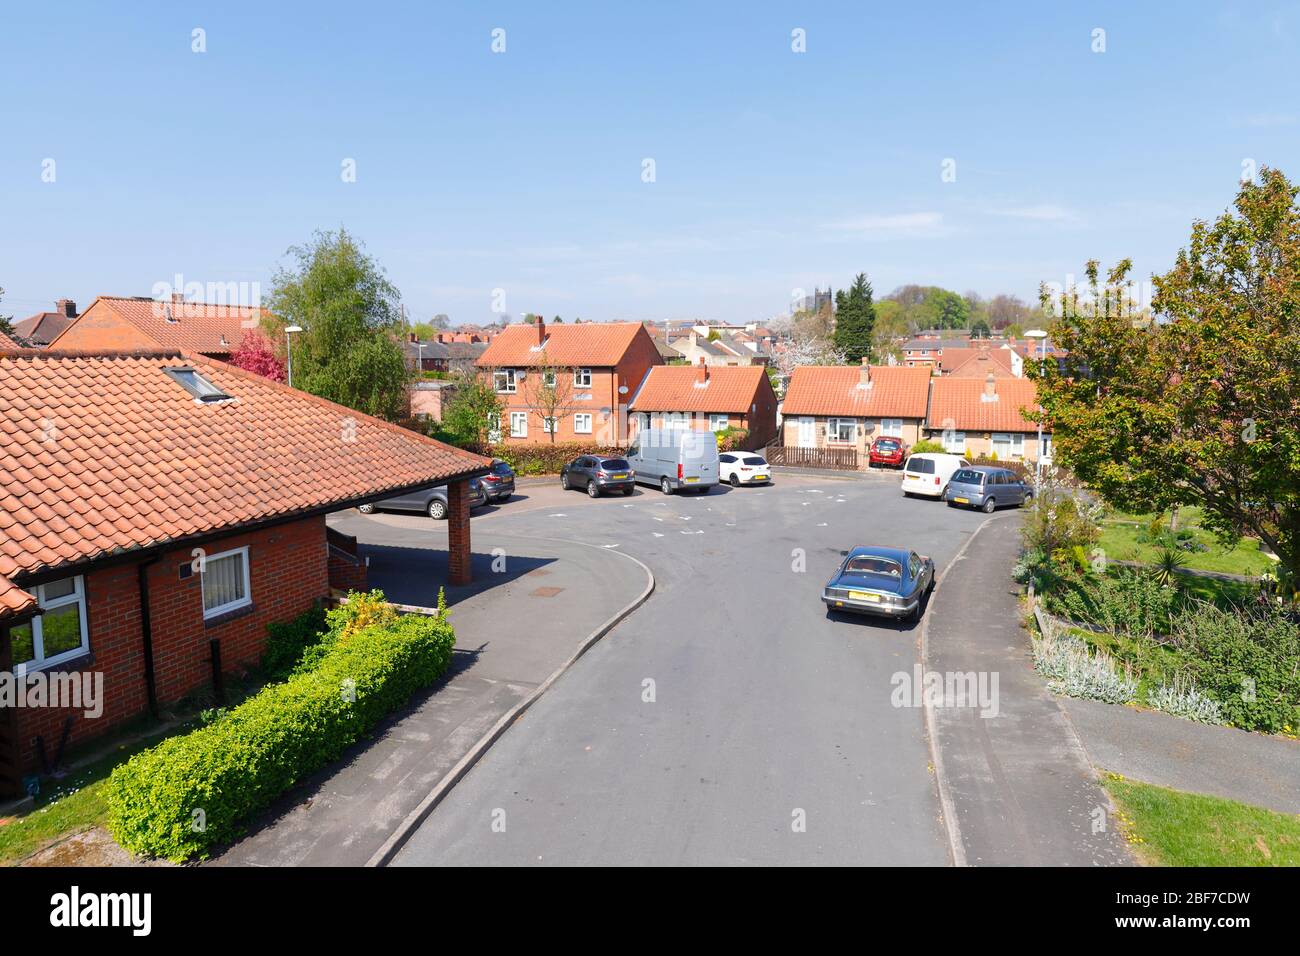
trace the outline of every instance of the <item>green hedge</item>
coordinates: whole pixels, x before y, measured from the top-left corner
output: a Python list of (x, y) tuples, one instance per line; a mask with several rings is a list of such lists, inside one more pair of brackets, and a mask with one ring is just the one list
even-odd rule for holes
[(382, 719), (445, 672), (450, 663), (456, 635), (446, 619), (411, 615), (355, 632), (337, 641), (313, 669), (297, 673), (284, 683), (273, 684), (208, 725), (183, 736), (172, 737), (114, 770), (107, 786), (108, 828), (119, 844), (135, 854), (178, 861), (206, 857), (211, 848), (239, 836), (243, 822), (302, 779), (336, 759)]
[(509, 463), (513, 470), (520, 476), (558, 474), (563, 466), (582, 454), (612, 457), (623, 457), (628, 449), (588, 443), (567, 442), (554, 444), (520, 445), (497, 444), (480, 449), (482, 454), (502, 459)]
[(261, 660), (262, 670), (268, 679), (276, 681), (286, 679), (298, 664), (308, 647), (318, 644), (321, 639), (321, 632), (326, 628), (326, 616), (323, 608), (314, 608), (287, 622), (275, 622), (268, 625), (268, 641)]

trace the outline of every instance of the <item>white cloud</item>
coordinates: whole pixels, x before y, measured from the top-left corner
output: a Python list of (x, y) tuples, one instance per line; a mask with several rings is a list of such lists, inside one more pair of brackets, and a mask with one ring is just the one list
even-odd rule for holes
[(1076, 218), (1075, 214), (1070, 210), (1058, 205), (1048, 204), (1036, 204), (1001, 208), (988, 210), (992, 215), (1041, 222), (1059, 222), (1070, 221)]
[(1296, 124), (1298, 118), (1296, 114), (1284, 113), (1261, 113), (1247, 116), (1244, 121), (1247, 126), (1261, 128), (1288, 126)]
[(854, 219), (829, 224), (829, 228), (842, 232), (863, 233), (863, 238), (874, 239), (913, 238), (929, 238), (948, 234), (951, 230), (946, 227), (941, 213), (926, 211), (920, 212), (862, 216)]

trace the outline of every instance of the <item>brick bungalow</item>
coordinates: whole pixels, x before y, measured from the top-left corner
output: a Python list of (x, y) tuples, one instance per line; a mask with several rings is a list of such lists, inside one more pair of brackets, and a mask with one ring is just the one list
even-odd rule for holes
[[(663, 359), (642, 323), (593, 323), (547, 325), (539, 318), (535, 323), (512, 325), (496, 335), (475, 364), (493, 385), (504, 407), (499, 432), (501, 441), (514, 444), (561, 442), (579, 442), (610, 445), (626, 443), (628, 433), (626, 406), (652, 366), (663, 365)], [(556, 373), (557, 402), (552, 416), (538, 400), (543, 384), (539, 366), (546, 366)]]
[(224, 360), (238, 347), (249, 330), (259, 328), (263, 310), (251, 307), (203, 304), (186, 300), (177, 293), (167, 302), (146, 297), (122, 297), (100, 296), (48, 344), (51, 349), (92, 351), (134, 349), (178, 349)]
[(749, 434), (745, 444), (746, 448), (761, 448), (776, 436), (776, 397), (765, 369), (760, 366), (708, 366), (702, 358), (697, 366), (659, 366), (651, 368), (629, 405), (631, 434), (635, 435), (641, 428), (679, 424), (702, 430), (720, 431), (729, 427), (746, 429)]
[(874, 438), (884, 436), (900, 437), (909, 446), (919, 440), (926, 416), (931, 375), (929, 367), (871, 366), (864, 360), (862, 366), (804, 366), (795, 369), (788, 385), (782, 410), (783, 424), (782, 443), (787, 446), (807, 448), (839, 448), (856, 450), (865, 464), (865, 454)]
[[(953, 376), (933, 380), (929, 414), (925, 425), (927, 437), (943, 443), (949, 452), (976, 457), (986, 457), (995, 454), (999, 460), (1036, 461), (1040, 455), (1036, 421), (1021, 412), (1036, 408), (1036, 386), (1031, 379), (988, 374), (983, 379)], [(1044, 463), (1051, 459), (1051, 434), (1044, 432), (1041, 452)]]
[(340, 586), (364, 583), (345, 539), (326, 530), (326, 514), (412, 490), (448, 484), (451, 509), (449, 536), (451, 583), (468, 581), (470, 554), (468, 479), (487, 472), (487, 460), (222, 363), (174, 350), (87, 352), (18, 350), (0, 352), (0, 626), (0, 673), (102, 674), (103, 714), (89, 718), (79, 708), (0, 707), (0, 794), (15, 794), (25, 775), (51, 767), (64, 751), (213, 682), (216, 675), (257, 664), (270, 622), (288, 621)]
[(29, 343), (32, 347), (43, 348), (53, 341), (78, 316), (76, 303), (69, 299), (59, 299), (53, 312), (48, 311), (37, 313), (13, 325), (16, 336)]

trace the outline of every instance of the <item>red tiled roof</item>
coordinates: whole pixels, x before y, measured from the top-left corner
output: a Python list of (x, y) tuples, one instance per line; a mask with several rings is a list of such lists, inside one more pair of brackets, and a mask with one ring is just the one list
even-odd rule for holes
[(0, 331), (0, 349), (15, 349), (22, 348), (20, 344), (12, 338)]
[(708, 366), (706, 384), (698, 386), (699, 366), (652, 366), (629, 406), (629, 410), (650, 412), (749, 413), (767, 371), (762, 366)]
[(8, 578), (0, 574), (0, 619), (23, 613), (35, 607), (36, 601), (34, 596), (13, 584)]
[(950, 428), (963, 431), (1028, 432), (1036, 430), (1036, 423), (1022, 416), (1020, 409), (1036, 407), (1036, 389), (1032, 380), (1012, 377), (995, 377), (993, 384), (997, 401), (983, 401), (986, 379), (944, 376), (933, 381), (927, 428)]
[(42, 344), (52, 342), (67, 326), (73, 322), (74, 318), (60, 312), (41, 312), (27, 318), (15, 324), (14, 329), (17, 334), (36, 343)]
[(861, 388), (861, 366), (803, 366), (795, 369), (788, 385), (782, 410), (783, 415), (841, 415), (847, 417), (895, 417), (920, 419), (925, 417), (931, 374), (929, 368), (898, 366), (870, 366), (871, 387)]
[[(488, 467), (488, 460), (222, 363), (171, 350), (95, 353), (29, 350), (0, 354), (0, 576), (6, 578), (195, 536), (346, 504), (362, 498), (457, 478)], [(202, 404), (162, 369), (190, 366), (234, 400)]]
[[(215, 305), (185, 301), (160, 301), (147, 298), (100, 296), (78, 319), (69, 324), (70, 329), (101, 303), (137, 329), (160, 347), (217, 355), (230, 353), (237, 349), (248, 329), (257, 327), (265, 310), (243, 306)], [(59, 336), (48, 345), (52, 349), (59, 348)]]
[[(544, 349), (546, 361), (553, 365), (568, 367), (611, 367), (617, 365), (643, 327), (640, 323), (594, 323), (544, 325), (545, 337)], [(543, 349), (538, 347), (538, 330), (532, 323), (510, 326), (493, 338), (487, 349), (475, 364), (481, 367), (515, 367), (541, 364)]]
[(945, 348), (940, 359), (940, 365), (944, 374), (983, 375), (992, 370), (995, 375), (1010, 375), (1012, 370), (1011, 352), (1007, 349), (975, 348)]

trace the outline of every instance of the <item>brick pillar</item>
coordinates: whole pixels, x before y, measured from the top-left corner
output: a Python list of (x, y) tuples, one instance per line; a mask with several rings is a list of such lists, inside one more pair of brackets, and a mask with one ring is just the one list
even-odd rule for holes
[(450, 483), (448, 487), (448, 538), (450, 585), (468, 585), (472, 581), (471, 562), (470, 512), (469, 499), (469, 479)]

